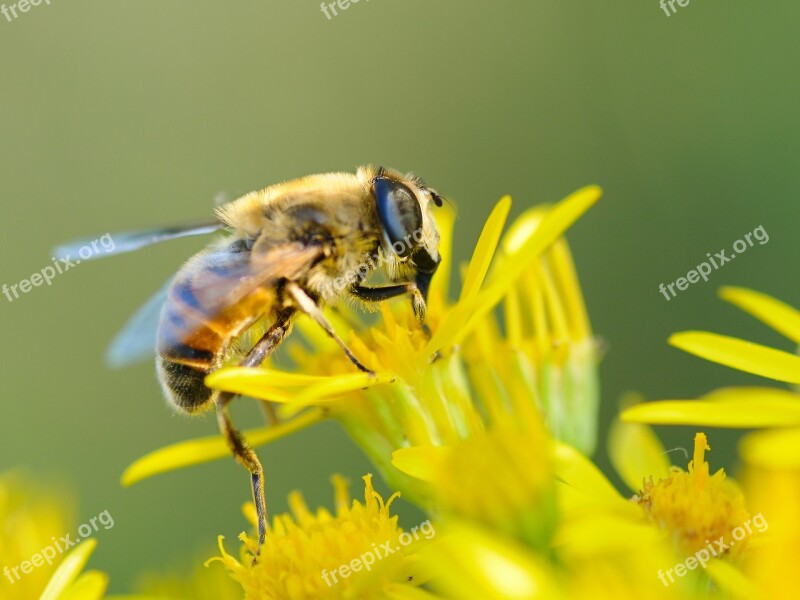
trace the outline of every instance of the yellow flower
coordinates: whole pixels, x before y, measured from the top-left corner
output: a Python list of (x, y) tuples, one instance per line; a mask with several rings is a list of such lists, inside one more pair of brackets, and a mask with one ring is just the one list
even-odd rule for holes
[(17, 473), (0, 474), (0, 563), (4, 568), (0, 585), (0, 597), (7, 600), (40, 598), (44, 600), (91, 600), (103, 598), (109, 579), (104, 573), (95, 571), (81, 572), (97, 544), (93, 539), (87, 539), (65, 554), (59, 538), (74, 530), (72, 503), (68, 494), (61, 490), (48, 490), (32, 483), (29, 478)]
[(663, 447), (651, 429), (643, 425), (616, 422), (612, 428), (609, 440), (609, 454), (618, 473), (636, 495), (629, 501), (624, 499), (590, 461), (569, 447), (560, 444), (556, 451), (555, 471), (558, 482), (559, 509), (562, 519), (554, 539), (559, 559), (569, 570), (568, 586), (574, 597), (623, 598), (658, 598), (721, 597), (709, 592), (709, 578), (724, 598), (732, 590), (742, 590), (751, 585), (734, 565), (717, 559), (711, 552), (704, 568), (699, 568), (695, 557), (691, 568), (676, 574), (674, 568), (704, 549), (724, 536), (724, 544), (729, 545), (734, 529), (749, 521), (738, 486), (726, 478), (722, 469), (711, 476), (703, 454), (707, 447), (706, 436), (699, 432), (695, 439), (695, 452), (687, 471), (668, 465)]
[(750, 519), (744, 504), (744, 498), (738, 486), (726, 478), (723, 468), (710, 476), (708, 463), (704, 459), (705, 450), (710, 450), (704, 433), (696, 433), (694, 454), (686, 472), (674, 466), (669, 477), (654, 482), (652, 477), (645, 482), (640, 495), (634, 500), (645, 509), (649, 519), (662, 529), (669, 531), (677, 547), (686, 554), (691, 554), (709, 545), (712, 540), (723, 540), (726, 548), (718, 553), (740, 554), (746, 544), (746, 537), (737, 546), (730, 533)]
[(242, 533), (241, 558), (237, 559), (226, 552), (220, 536), (221, 557), (208, 562), (221, 561), (244, 590), (246, 600), (268, 600), (381, 599), (385, 598), (406, 599), (422, 598), (423, 591), (415, 589), (425, 578), (420, 564), (415, 559), (415, 551), (427, 536), (431, 538), (435, 531), (429, 521), (411, 533), (403, 531), (397, 524), (397, 516), (390, 516), (390, 508), (396, 494), (386, 501), (373, 489), (370, 476), (365, 476), (365, 497), (363, 502), (350, 500), (345, 481), (339, 477), (334, 477), (336, 508), (334, 515), (323, 508), (312, 514), (299, 493), (290, 495), (291, 514), (275, 516), (265, 543), (258, 551), (255, 541)]
[(623, 424), (615, 429), (612, 454), (639, 452), (646, 447), (645, 455), (627, 457), (623, 470), (630, 473), (635, 465), (652, 465), (661, 476), (655, 484), (641, 472), (634, 479), (645, 482), (645, 491), (632, 502), (624, 499), (586, 457), (564, 444), (555, 441), (552, 450), (559, 500), (559, 520), (551, 552), (537, 552), (529, 545), (521, 544), (501, 529), (450, 517), (437, 525), (437, 539), (420, 553), (435, 574), (429, 585), (453, 600), (480, 598), (488, 600), (586, 598), (599, 599), (664, 600), (742, 597), (754, 587), (735, 566), (710, 554), (704, 569), (699, 567), (695, 552), (707, 549), (708, 542), (697, 536), (724, 536), (725, 544), (731, 544), (730, 531), (748, 520), (740, 491), (719, 472), (711, 476), (703, 454), (707, 448), (704, 434), (697, 434), (694, 459), (686, 472), (674, 466), (667, 476), (663, 448), (648, 428)]
[[(405, 303), (383, 304), (379, 321), (374, 327), (341, 305), (328, 312), (329, 318), (360, 359), (376, 372), (375, 376), (355, 372), (334, 342), (306, 319), (299, 318), (296, 328), (313, 348), (309, 352), (294, 334), (286, 343), (303, 373), (292, 373), (268, 368), (253, 369), (229, 368), (215, 373), (206, 380), (211, 386), (284, 404), (280, 414), (288, 419), (277, 427), (255, 430), (245, 435), (253, 446), (264, 444), (331, 416), (343, 422), (353, 436), (374, 454), (382, 468), (389, 464), (393, 450), (410, 445), (445, 444), (469, 437), (499, 412), (516, 410), (515, 402), (532, 404), (542, 411), (556, 435), (590, 452), (595, 443), (597, 401), (596, 366), (598, 357), (567, 245), (558, 237), (600, 198), (599, 188), (587, 186), (550, 208), (530, 210), (519, 218), (502, 241), (503, 252), (496, 254), (511, 199), (501, 199), (487, 222), (465, 274), (461, 292), (455, 304), (448, 301), (450, 246), (455, 215), (444, 207), (439, 213), (442, 262), (429, 293), (428, 323), (433, 335), (429, 337), (417, 324)], [(225, 443), (217, 436), (185, 442), (154, 452), (131, 465), (122, 478), (126, 485), (162, 472), (225, 457)], [(509, 390), (492, 384), (501, 375), (526, 390), (525, 398), (507, 397)], [(509, 331), (501, 336), (492, 310), (502, 302)], [(472, 404), (465, 393), (480, 385), (481, 402)], [(492, 363), (477, 364), (488, 356)], [(480, 371), (473, 375), (466, 367)]]
[[(568, 248), (558, 236), (600, 197), (598, 188), (584, 188), (553, 207), (527, 211), (501, 236), (511, 199), (502, 198), (489, 217), (464, 275), (464, 283), (455, 304), (447, 300), (449, 263), (442, 264), (431, 288), (428, 321), (432, 336), (419, 327), (405, 304), (382, 304), (378, 323), (358, 322), (357, 315), (341, 307), (330, 315), (338, 331), (347, 331), (355, 319), (358, 329), (347, 340), (354, 353), (377, 374), (352, 373), (353, 368), (339, 348), (311, 323), (300, 321), (297, 326), (308, 344), (289, 341), (291, 357), (302, 367), (302, 375), (263, 369), (224, 369), (207, 378), (210, 386), (284, 404), (278, 414), (291, 418), (312, 408), (340, 421), (376, 464), (387, 483), (421, 505), (499, 524), (534, 544), (546, 538), (550, 483), (543, 418), (552, 434), (591, 452), (595, 442), (597, 399), (596, 368), (598, 356)], [(448, 257), (454, 214), (441, 212), (442, 254)], [(440, 467), (437, 473), (420, 473), (414, 466), (425, 465), (428, 455), (446, 455), (450, 459), (429, 463)], [(492, 309), (502, 303), (505, 325), (504, 329)], [(490, 488), (497, 490), (494, 499), (483, 497)], [(425, 482), (433, 477), (439, 483), (434, 489)], [(478, 476), (467, 476), (476, 467)]]
[[(550, 433), (590, 453), (595, 446), (598, 397), (596, 369), (598, 354), (567, 245), (559, 236), (599, 199), (600, 189), (588, 186), (553, 206), (528, 210), (502, 235), (511, 200), (504, 197), (491, 212), (469, 263), (463, 270), (463, 285), (455, 303), (448, 300), (450, 243), (455, 215), (446, 208), (439, 212), (443, 262), (431, 285), (427, 323), (432, 335), (421, 329), (405, 302), (380, 305), (380, 319), (365, 320), (345, 305), (329, 311), (329, 318), (356, 355), (376, 374), (357, 373), (336, 344), (308, 320), (298, 319), (297, 334), (286, 343), (289, 355), (303, 370), (299, 373), (261, 369), (228, 368), (215, 373), (206, 380), (209, 386), (283, 404), (278, 412), (285, 420), (278, 427), (247, 436), (252, 444), (268, 441), (327, 417), (338, 420), (369, 455), (388, 484), (425, 508), (450, 512), (500, 526), (533, 544), (547, 544), (553, 500), (544, 421)], [(217, 438), (206, 438), (157, 451), (132, 465), (123, 477), (126, 484), (162, 471), (225, 456), (224, 444)], [(450, 463), (434, 462), (441, 468), (437, 474), (408, 471), (409, 464), (424, 464), (426, 453), (449, 452)], [(493, 309), (502, 305), (503, 327)], [(433, 488), (425, 482), (433, 476), (441, 484)], [(483, 497), (491, 489), (497, 490), (493, 498)]]
[[(463, 284), (455, 302), (448, 300), (453, 213), (440, 211), (441, 250), (445, 259), (431, 285), (427, 321), (431, 334), (419, 327), (405, 303), (383, 303), (378, 319), (367, 320), (345, 305), (328, 311), (329, 318), (353, 351), (375, 374), (356, 373), (337, 345), (309, 321), (300, 319), (285, 347), (301, 372), (276, 371), (270, 363), (259, 369), (228, 368), (207, 378), (209, 386), (281, 404), (278, 412), (283, 420), (274, 438), (326, 418), (338, 419), (377, 465), (388, 484), (445, 521), (449, 534), (436, 546), (443, 549), (431, 563), (442, 578), (437, 584), (457, 598), (493, 589), (497, 594), (480, 597), (530, 597), (533, 591), (545, 593), (564, 581), (552, 572), (550, 540), (556, 523), (554, 463), (559, 461), (552, 436), (590, 454), (596, 443), (598, 397), (596, 368), (599, 358), (566, 242), (559, 236), (600, 197), (597, 187), (582, 189), (555, 206), (528, 210), (502, 235), (511, 200), (501, 199), (487, 221), (470, 262), (462, 270)], [(324, 535), (304, 533), (336, 518), (277, 520), (254, 567), (250, 565), (255, 546), (246, 538), (244, 554), (238, 561), (223, 551), (222, 559), (251, 598), (293, 597), (357, 597), (347, 586), (359, 584), (361, 590), (378, 591), (354, 576), (329, 588), (321, 576), (348, 562), (377, 538), (373, 530), (353, 543), (326, 543)], [(126, 473), (126, 482), (225, 455), (224, 444), (210, 437), (158, 451), (134, 464)], [(373, 581), (399, 581), (386, 561), (387, 574)], [(464, 573), (464, 564), (482, 564), (473, 574), (483, 581)], [(636, 508), (617, 495), (621, 513)], [(329, 534), (339, 540), (342, 527), (336, 525)], [(445, 581), (462, 585), (460, 597)], [(420, 589), (409, 588), (409, 597), (423, 597)], [(269, 429), (253, 434), (260, 437), (266, 443)], [(295, 514), (309, 513), (303, 506)]]
[[(768, 387), (719, 389), (698, 400), (669, 400), (638, 405), (624, 412), (622, 418), (627, 421), (663, 424), (686, 424), (738, 428), (756, 428), (765, 430), (746, 435), (740, 442), (740, 454), (745, 464), (743, 483), (750, 505), (759, 511), (751, 520), (759, 535), (753, 538), (744, 568), (749, 577), (738, 591), (741, 597), (772, 599), (797, 598), (800, 593), (800, 574), (796, 567), (800, 560), (800, 519), (797, 508), (800, 503), (800, 394), (784, 389)], [(669, 341), (677, 347), (711, 361), (746, 372), (790, 384), (800, 384), (800, 356), (735, 338), (707, 332), (684, 332), (672, 336)], [(741, 308), (783, 335), (796, 344), (800, 344), (800, 312), (780, 301), (759, 292), (742, 288), (726, 287), (721, 290), (722, 298)]]

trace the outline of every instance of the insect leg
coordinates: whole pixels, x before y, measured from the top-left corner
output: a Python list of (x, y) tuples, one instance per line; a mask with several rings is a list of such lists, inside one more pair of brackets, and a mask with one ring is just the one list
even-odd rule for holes
[[(230, 416), (228, 405), (237, 396), (229, 392), (222, 392), (216, 399), (217, 414), (219, 428), (229, 447), (235, 459), (250, 472), (253, 497), (257, 513), (258, 523), (259, 547), (264, 543), (266, 534), (267, 510), (264, 486), (264, 471), (256, 453), (247, 443), (242, 435), (233, 423)], [(287, 309), (278, 314), (276, 321), (253, 347), (240, 363), (241, 366), (252, 367), (260, 365), (277, 347), (285, 337), (289, 330), (293, 309)]]
[(411, 297), (414, 312), (420, 322), (424, 323), (426, 312), (426, 303), (423, 294), (415, 283), (411, 282), (373, 287), (364, 286), (357, 284), (352, 286), (350, 289), (351, 294), (364, 301), (371, 302), (379, 302), (408, 293)]
[(267, 512), (264, 488), (264, 474), (263, 467), (253, 449), (249, 446), (231, 420), (228, 405), (236, 395), (225, 392), (220, 394), (216, 401), (218, 424), (221, 432), (225, 438), (229, 448), (235, 459), (250, 472), (252, 492), (258, 519), (258, 525), (259, 547), (264, 543), (266, 535), (266, 526)]
[(417, 287), (411, 282), (406, 283), (385, 285), (383, 286), (372, 287), (355, 284), (350, 288), (350, 292), (359, 299), (369, 302), (378, 302), (386, 300), (411, 292)]
[(300, 286), (292, 282), (286, 283), (286, 289), (296, 303), (300, 310), (313, 319), (316, 323), (322, 327), (331, 338), (336, 341), (354, 365), (359, 369), (367, 373), (372, 373), (372, 371), (363, 365), (346, 345), (338, 336), (332, 326), (316, 303)]
[(255, 367), (261, 365), (271, 354), (285, 338), (289, 331), (291, 319), (294, 313), (294, 309), (284, 309), (278, 313), (275, 322), (251, 349), (246, 356), (240, 363), (240, 366), (249, 367)]

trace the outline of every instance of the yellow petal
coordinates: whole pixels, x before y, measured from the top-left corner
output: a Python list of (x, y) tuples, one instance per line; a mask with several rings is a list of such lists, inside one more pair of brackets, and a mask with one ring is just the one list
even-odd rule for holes
[(650, 553), (663, 552), (659, 545), (663, 542), (664, 536), (659, 530), (641, 519), (632, 519), (626, 515), (595, 513), (590, 511), (561, 524), (553, 540), (553, 545), (559, 548), (559, 554), (574, 558), (580, 556), (604, 556), (618, 555), (623, 552), (647, 547)]
[(764, 323), (773, 329), (800, 345), (800, 311), (768, 295), (750, 289), (728, 286), (721, 288), (719, 293), (721, 298), (735, 305)]
[(103, 600), (176, 600), (173, 598), (166, 598), (163, 596), (159, 596), (145, 595), (136, 594), (132, 595), (108, 595), (103, 597)]
[(613, 503), (623, 498), (598, 468), (587, 458), (571, 446), (554, 440), (553, 445), (553, 468), (556, 478), (571, 487), (598, 500), (605, 500)]
[(740, 455), (744, 461), (751, 465), (769, 469), (788, 469), (795, 470), (800, 468), (800, 428), (785, 429), (757, 432), (747, 435), (741, 440), (739, 448)]
[(564, 306), (568, 316), (567, 321), (572, 329), (572, 339), (584, 339), (591, 336), (591, 328), (585, 304), (568, 244), (562, 239), (556, 241), (552, 246), (549, 256)]
[(511, 206), (511, 196), (504, 196), (495, 206), (485, 224), (471, 258), (459, 299), (464, 300), (477, 294), (493, 259)]
[(239, 367), (232, 367), (218, 370), (206, 377), (206, 383), (212, 383), (218, 380), (226, 380), (238, 376), (247, 379), (251, 378), (263, 381), (281, 388), (286, 387), (302, 387), (318, 383), (327, 379), (327, 376), (305, 374), (301, 373), (261, 368)]
[(439, 248), (441, 259), (436, 275), (432, 281), (429, 293), (428, 314), (433, 317), (442, 313), (449, 298), (449, 286), (452, 267), (453, 231), (456, 219), (456, 212), (449, 202), (435, 212), (437, 226), (440, 234)]
[(785, 406), (788, 410), (795, 406), (800, 407), (800, 394), (786, 389), (780, 388), (757, 386), (722, 387), (706, 394), (701, 398), (714, 402), (724, 402), (728, 403), (747, 402), (760, 405), (764, 403), (770, 406)]
[(609, 456), (614, 467), (627, 486), (635, 492), (641, 490), (644, 477), (653, 476), (655, 480), (669, 476), (670, 462), (660, 441), (651, 428), (644, 425), (615, 421), (612, 425), (609, 435)]
[(501, 244), (504, 254), (508, 255), (512, 255), (518, 252), (523, 245), (531, 238), (539, 227), (543, 219), (551, 208), (550, 205), (545, 204), (535, 206), (526, 210), (518, 217), (514, 221), (510, 226), (507, 232), (503, 237)]
[(236, 367), (232, 367), (214, 372), (206, 378), (206, 384), (210, 387), (246, 396), (264, 399), (289, 405), (281, 412), (281, 416), (291, 416), (308, 405), (327, 399), (335, 399), (348, 392), (366, 388), (381, 384), (393, 382), (396, 377), (390, 373), (379, 373), (375, 374), (359, 372), (333, 376), (310, 376), (272, 370)]
[(109, 582), (109, 578), (107, 574), (97, 571), (88, 571), (79, 577), (77, 581), (60, 597), (60, 600), (100, 600), (103, 598)]
[[(122, 475), (122, 484), (127, 486), (158, 474), (231, 456), (225, 440), (221, 436), (217, 435), (177, 443), (154, 451), (142, 457), (129, 466)], [(316, 423), (324, 418), (321, 410), (310, 410), (288, 422), (244, 432), (244, 436), (250, 445), (254, 447), (279, 439)]]
[(58, 600), (78, 577), (86, 564), (97, 545), (96, 540), (90, 538), (85, 540), (67, 554), (54, 573), (41, 596), (39, 600)]
[(392, 583), (384, 588), (383, 593), (387, 600), (441, 600), (441, 597), (428, 592), (423, 589), (400, 584), (396, 584)]
[(134, 594), (132, 595), (108, 595), (103, 597), (103, 600), (177, 600), (172, 597), (165, 597), (162, 595), (157, 596), (147, 595)]
[(669, 343), (678, 348), (707, 360), (749, 373), (784, 382), (796, 384), (800, 382), (800, 357), (792, 354), (740, 339), (703, 331), (688, 331), (674, 334), (669, 339)]
[(260, 368), (232, 367), (218, 370), (206, 377), (205, 382), (207, 386), (221, 390), (283, 403), (290, 402), (294, 399), (294, 394), (285, 388), (304, 388), (308, 386), (327, 381), (329, 377), (307, 375)]
[[(535, 208), (528, 211), (519, 218), (509, 232), (509, 239), (503, 242), (508, 257), (514, 259), (518, 258), (532, 260), (531, 253), (537, 255), (558, 238), (579, 218), (601, 198), (602, 190), (597, 186), (588, 186), (578, 190), (548, 209), (542, 214), (542, 208)], [(525, 269), (526, 265), (517, 265), (512, 268), (520, 273)], [(518, 275), (511, 278), (516, 279)]]
[(422, 550), (423, 559), (439, 566), (436, 577), (431, 581), (431, 586), (446, 593), (446, 597), (455, 600), (532, 600), (541, 599), (555, 600), (561, 597), (551, 575), (551, 568), (523, 546), (478, 527), (464, 523), (451, 523), (447, 526), (437, 527), (436, 543)]
[(255, 505), (251, 500), (242, 504), (241, 510), (244, 517), (254, 528), (257, 526), (258, 519), (256, 510)]
[(288, 404), (280, 409), (279, 414), (284, 417), (289, 417), (312, 404), (317, 404), (327, 401), (338, 401), (344, 395), (350, 392), (366, 389), (378, 385), (392, 383), (397, 379), (393, 373), (377, 373), (373, 374), (363, 373), (352, 374), (330, 377), (325, 381), (309, 387), (295, 396)]
[(640, 404), (623, 411), (620, 417), (622, 421), (666, 425), (687, 425), (735, 428), (783, 427), (800, 424), (800, 397), (788, 391), (768, 388), (745, 388), (741, 389), (723, 388), (708, 395), (701, 400), (665, 400)]
[(732, 564), (724, 560), (713, 560), (707, 563), (706, 569), (711, 580), (715, 582), (720, 591), (731, 596), (730, 597), (736, 600), (756, 600), (762, 597), (758, 592), (757, 587), (738, 569)]
[(392, 465), (404, 473), (421, 480), (432, 483), (441, 472), (442, 465), (452, 453), (452, 448), (443, 446), (426, 446), (422, 447), (401, 448), (392, 454)]
[(534, 260), (600, 198), (601, 190), (595, 186), (589, 186), (574, 193), (551, 208), (525, 240), (520, 242), (516, 251), (505, 257), (504, 268), (497, 271), (497, 275), (486, 288), (462, 302), (457, 303), (438, 327), (431, 339), (421, 352), (420, 357), (425, 360), (440, 349), (452, 346), (471, 332), (477, 321), (494, 308)]

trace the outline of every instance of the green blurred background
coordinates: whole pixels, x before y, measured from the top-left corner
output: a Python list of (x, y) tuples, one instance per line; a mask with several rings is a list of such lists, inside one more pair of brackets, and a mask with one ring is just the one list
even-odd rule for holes
[[(536, 202), (553, 201), (588, 183), (602, 184), (606, 196), (569, 234), (594, 327), (608, 347), (602, 368), (605, 431), (625, 390), (640, 390), (647, 398), (692, 397), (720, 385), (757, 382), (752, 378), (695, 359), (665, 345), (670, 331), (703, 327), (791, 349), (788, 343), (715, 297), (721, 284), (747, 285), (800, 305), (796, 263), (800, 242), (798, 86), (797, 4), (695, 0), (668, 18), (654, 0), (618, 3), (362, 1), (328, 21), (315, 0), (221, 4), (207, 0), (123, 3), (52, 0), (9, 22), (0, 16), (0, 196), (0, 283), (14, 284), (50, 263), (50, 247), (70, 238), (207, 217), (219, 192), (232, 196), (288, 178), (372, 162), (416, 171), (460, 206), (455, 253), (465, 259), (492, 204), (503, 194), (513, 194), (515, 215)], [(230, 459), (155, 478), (122, 490), (118, 478), (130, 461), (162, 445), (215, 432), (214, 420), (177, 417), (164, 405), (150, 363), (117, 372), (104, 368), (103, 348), (125, 320), (203, 241), (185, 240), (78, 267), (11, 303), (0, 295), (3, 403), (0, 425), (0, 470), (23, 466), (38, 475), (72, 483), (80, 497), (80, 522), (108, 509), (116, 527), (101, 532), (92, 566), (111, 572), (113, 591), (126, 590), (141, 570), (191, 564), (196, 552), (207, 555), (220, 532), (231, 541), (244, 526), (238, 507), (248, 496), (247, 475)], [(340, 471), (357, 481), (371, 467), (337, 426), (328, 423), (259, 451), (267, 471), (271, 510), (284, 510), (289, 489), (301, 489), (312, 504), (330, 504), (329, 474)], [(771, 238), (668, 303), (657, 289), (761, 224)], [(735, 467), (735, 435), (712, 431), (711, 464)], [(690, 446), (690, 429), (665, 431), (667, 446)], [(241, 423), (254, 423), (256, 415), (246, 405), (236, 411)], [(404, 518), (414, 525), (415, 513), (405, 507)], [(607, 465), (603, 446), (597, 460)]]

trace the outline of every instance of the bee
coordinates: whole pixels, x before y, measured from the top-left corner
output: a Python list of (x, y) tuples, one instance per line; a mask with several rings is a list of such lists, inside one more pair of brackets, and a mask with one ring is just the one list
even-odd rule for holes
[[(209, 374), (234, 360), (241, 366), (256, 367), (272, 354), (290, 332), (293, 320), (301, 312), (311, 318), (337, 343), (358, 370), (370, 372), (339, 337), (321, 309), (345, 296), (366, 304), (407, 295), (414, 313), (424, 327), (427, 292), (441, 258), (438, 251), (439, 236), (432, 213), (432, 205), (442, 206), (442, 197), (417, 177), (381, 167), (363, 166), (353, 173), (318, 174), (269, 186), (217, 207), (214, 221), (115, 235), (115, 254), (132, 251), (155, 243), (181, 237), (225, 231), (224, 235), (189, 260), (162, 290), (136, 314), (112, 342), (107, 356), (111, 364), (120, 366), (155, 350), (158, 377), (168, 402), (182, 412), (196, 414), (215, 407), (220, 430), (236, 460), (250, 472), (252, 492), (258, 518), (259, 544), (264, 543), (267, 517), (263, 466), (230, 418), (229, 405), (236, 395), (207, 388), (204, 381)], [(259, 327), (266, 332), (246, 351), (240, 346), (247, 332)], [(85, 242), (81, 241), (56, 249), (57, 255), (68, 256)], [(368, 286), (368, 280), (375, 271), (381, 271), (388, 283)], [(156, 321), (155, 335), (148, 333), (147, 322)]]

